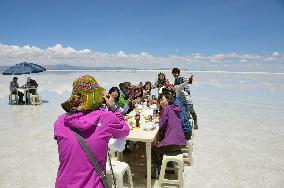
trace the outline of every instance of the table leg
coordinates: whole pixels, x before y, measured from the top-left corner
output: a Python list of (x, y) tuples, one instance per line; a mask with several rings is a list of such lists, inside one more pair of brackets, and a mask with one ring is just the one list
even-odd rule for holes
[(26, 89), (24, 89), (24, 96), (25, 104), (27, 104), (27, 99), (26, 101), (27, 97)]
[(150, 188), (151, 186), (151, 142), (146, 142), (146, 148), (147, 164), (147, 188)]

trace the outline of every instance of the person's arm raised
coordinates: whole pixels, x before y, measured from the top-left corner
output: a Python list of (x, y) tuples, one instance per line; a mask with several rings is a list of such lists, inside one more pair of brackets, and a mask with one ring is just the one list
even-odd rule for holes
[(188, 83), (191, 84), (192, 84), (193, 80), (193, 76), (194, 78), (193, 74), (190, 74), (190, 76), (188, 80)]
[(125, 121), (123, 117), (120, 112), (114, 112), (116, 113), (109, 112), (108, 116), (110, 116), (107, 118), (111, 118), (111, 120), (108, 125), (110, 129), (111, 135), (112, 133), (112, 138), (116, 139), (120, 139), (125, 137), (129, 134), (130, 130), (127, 123)]

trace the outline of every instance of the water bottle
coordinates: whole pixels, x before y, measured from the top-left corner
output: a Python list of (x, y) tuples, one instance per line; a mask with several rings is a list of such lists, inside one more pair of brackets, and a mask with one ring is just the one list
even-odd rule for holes
[(136, 123), (136, 127), (140, 127), (140, 114), (138, 112), (135, 116)]

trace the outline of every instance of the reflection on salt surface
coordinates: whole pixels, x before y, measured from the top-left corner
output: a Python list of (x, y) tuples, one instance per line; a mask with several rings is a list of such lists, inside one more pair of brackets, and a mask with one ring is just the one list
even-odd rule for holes
[[(284, 75), (260, 74), (211, 73), (195, 72), (195, 79), (191, 89), (194, 106), (199, 118), (199, 130), (194, 139), (194, 166), (185, 166), (185, 186), (194, 188), (201, 187), (279, 187), (283, 184), (284, 148), (283, 141), (284, 129), (283, 125), (284, 119), (284, 84)], [(59, 105), (69, 97), (72, 87), (72, 81), (84, 74), (90, 74), (96, 77), (99, 83), (107, 89), (113, 86), (117, 86), (119, 82), (128, 81), (137, 84), (141, 81), (154, 81), (159, 71), (139, 71), (135, 73), (110, 71), (102, 72), (72, 72), (47, 72), (31, 75), (40, 85), (39, 91), (43, 99), (49, 102), (34, 107), (30, 105), (8, 105), (9, 83), (13, 76), (1, 76), (0, 83), (0, 114), (4, 116), (0, 118), (0, 136), (2, 140), (0, 144), (0, 170), (6, 173), (0, 173), (1, 187), (54, 187), (54, 183), (58, 166), (58, 159), (56, 143), (53, 139), (53, 124), (56, 118), (65, 111)], [(28, 76), (22, 75), (18, 78), (21, 86)], [(166, 75), (173, 82), (172, 74), (167, 70)], [(186, 77), (190, 72), (181, 74)]]

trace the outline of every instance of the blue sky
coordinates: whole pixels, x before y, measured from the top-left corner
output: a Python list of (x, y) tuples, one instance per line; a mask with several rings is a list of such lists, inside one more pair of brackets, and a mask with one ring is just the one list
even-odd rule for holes
[(212, 0), (176, 1), (170, 0), (140, 1), (136, 0), (118, 1), (81, 1), (63, 0), (59, 1), (51, 0), (47, 1), (39, 0), (14, 0), (4, 1), (0, 0), (0, 43), (7, 45), (30, 45), (45, 49), (58, 43), (64, 46), (69, 46), (76, 49), (88, 49), (95, 51), (110, 53), (121, 51), (128, 53), (137, 53), (146, 52), (158, 56), (164, 56), (173, 55), (184, 56), (194, 53), (201, 53), (210, 55), (218, 53), (228, 53), (232, 52), (245, 53), (270, 54), (274, 52), (284, 52), (284, 2), (280, 0)]

